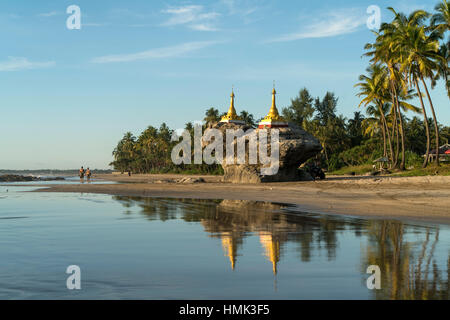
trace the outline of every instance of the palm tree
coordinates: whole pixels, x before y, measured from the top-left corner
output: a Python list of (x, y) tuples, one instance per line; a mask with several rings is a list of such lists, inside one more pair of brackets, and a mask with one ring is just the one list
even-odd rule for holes
[(364, 55), (371, 57), (371, 62), (384, 64), (388, 73), (387, 90), (389, 90), (392, 106), (391, 113), (393, 116), (392, 137), (396, 139), (396, 150), (393, 167), (397, 167), (399, 148), (399, 134), (401, 138), (402, 160), (400, 166), (400, 170), (405, 170), (405, 135), (403, 123), (403, 118), (399, 102), (399, 95), (406, 94), (406, 84), (403, 76), (399, 69), (400, 52), (394, 50), (392, 45), (397, 29), (393, 24), (383, 23), (379, 33), (375, 32), (377, 37), (374, 44), (366, 44), (365, 49), (369, 51)]
[[(383, 118), (380, 113), (380, 108), (372, 105), (366, 106), (366, 114), (370, 116), (362, 121), (362, 125), (365, 129), (364, 134), (372, 137), (379, 133), (380, 129), (381, 129), (383, 141), (383, 157), (387, 157), (387, 149), (386, 132), (386, 128), (383, 121)], [(386, 117), (387, 113), (390, 108), (390, 103), (384, 103), (381, 109), (383, 113), (384, 117)]]
[(440, 46), (439, 53), (442, 58), (443, 59), (438, 61), (438, 69), (432, 83), (432, 87), (434, 87), (439, 79), (443, 79), (449, 99), (450, 99), (450, 72), (449, 68), (450, 58), (450, 41), (446, 42), (448, 43), (444, 43)]
[(401, 136), (402, 156), (400, 167), (401, 170), (405, 170), (406, 159), (405, 150), (405, 137), (406, 137), (404, 129), (404, 121), (402, 111), (404, 112), (411, 111), (415, 113), (419, 113), (420, 109), (406, 101), (413, 99), (417, 96), (412, 89), (406, 90), (408, 89), (402, 89), (395, 93), (396, 108), (397, 108), (400, 132)]
[[(429, 79), (433, 80), (435, 77), (434, 72), (437, 68), (437, 61), (441, 61), (442, 57), (439, 54), (439, 43), (434, 35), (428, 36), (427, 33), (428, 29), (424, 25), (424, 21), (431, 15), (424, 10), (416, 10), (407, 17), (403, 14), (397, 13), (393, 8), (388, 8), (394, 13), (395, 17), (393, 21), (389, 25), (385, 26), (386, 31), (390, 36), (389, 43), (392, 50), (397, 53), (397, 62), (400, 66), (400, 72), (405, 74), (410, 83), (417, 88), (422, 106), (424, 117), (426, 117), (426, 113), (418, 82), (420, 80), (424, 87), (426, 92), (434, 120), (436, 133), (436, 148), (439, 148), (439, 134), (437, 126), (437, 120), (432, 100), (426, 84), (425, 79)], [(427, 145), (427, 156), (423, 165), (426, 166), (429, 149)], [(439, 157), (436, 157), (436, 164), (439, 164)], [(424, 121), (426, 126), (428, 121)]]
[(205, 116), (204, 120), (206, 123), (206, 125), (216, 122), (217, 122), (220, 120), (219, 111), (218, 109), (211, 107), (205, 112)]
[(391, 136), (386, 118), (383, 109), (384, 103), (390, 100), (386, 88), (387, 76), (387, 72), (386, 68), (379, 64), (373, 64), (367, 68), (368, 75), (361, 75), (359, 78), (360, 82), (355, 85), (355, 87), (360, 87), (360, 92), (356, 95), (363, 98), (358, 106), (364, 105), (366, 107), (372, 103), (373, 103), (378, 107), (380, 116), (386, 132), (391, 158), (391, 164), (393, 163), (394, 155)]
[(437, 12), (431, 17), (430, 24), (431, 22), (431, 27), (442, 35), (446, 32), (450, 30), (450, 1), (444, 0), (438, 4), (434, 7)]
[(253, 114), (250, 113), (244, 110), (242, 110), (240, 114), (240, 116), (244, 122), (252, 127), (255, 127), (256, 124), (254, 118)]
[(124, 171), (131, 170), (131, 166), (133, 161), (135, 160), (136, 150), (135, 146), (136, 142), (136, 138), (134, 136), (131, 132), (127, 132), (124, 136), (119, 142), (117, 146), (112, 153), (114, 157), (114, 161), (112, 163), (116, 168), (123, 172)]

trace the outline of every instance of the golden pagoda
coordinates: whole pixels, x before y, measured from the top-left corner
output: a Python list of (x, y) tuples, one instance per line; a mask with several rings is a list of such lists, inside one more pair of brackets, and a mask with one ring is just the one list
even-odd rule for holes
[(278, 111), (276, 107), (276, 97), (275, 99), (276, 93), (275, 87), (274, 85), (272, 92), (272, 105), (267, 116), (259, 122), (258, 127), (259, 128), (273, 128), (288, 127), (288, 124), (284, 118), (280, 116)]
[(273, 274), (276, 275), (277, 273), (277, 263), (279, 262), (280, 258), (280, 242), (275, 239), (274, 238), (271, 233), (267, 232), (260, 232), (259, 235), (260, 239), (260, 243), (261, 243), (265, 251), (265, 256), (272, 262), (273, 270)]
[(226, 256), (228, 256), (230, 261), (232, 270), (236, 269), (235, 268), (237, 252), (237, 247), (236, 242), (230, 234), (225, 234), (221, 236), (222, 246)]
[(230, 105), (229, 109), (226, 115), (222, 117), (220, 122), (223, 123), (230, 123), (241, 124), (245, 124), (245, 122), (242, 118), (237, 115), (234, 105), (234, 99), (235, 97), (233, 89), (232, 89)]

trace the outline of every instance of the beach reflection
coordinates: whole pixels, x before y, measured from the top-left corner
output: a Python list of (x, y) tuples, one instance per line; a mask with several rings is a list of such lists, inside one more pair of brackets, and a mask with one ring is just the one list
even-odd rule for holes
[(349, 253), (339, 249), (339, 237), (352, 237), (352, 241), (359, 242), (360, 265), (355, 270), (360, 270), (362, 286), (367, 279), (366, 268), (370, 265), (378, 265), (382, 272), (382, 289), (371, 291), (373, 299), (450, 299), (449, 292), (450, 255), (447, 248), (436, 253), (440, 230), (439, 226), (431, 226), (405, 223), (389, 220), (365, 220), (338, 216), (309, 214), (298, 212), (294, 207), (278, 204), (244, 201), (225, 200), (221, 201), (178, 199), (162, 199), (114, 196), (126, 209), (124, 213), (128, 215), (133, 214), (131, 208), (138, 207), (140, 212), (146, 219), (163, 221), (181, 219), (187, 222), (200, 223), (209, 237), (220, 240), (223, 252), (232, 270), (239, 270), (239, 259), (242, 258), (247, 238), (258, 237), (261, 253), (265, 258), (267, 265), (275, 276), (281, 272), (278, 267), (279, 262), (290, 256), (293, 252), (284, 252), (288, 244), (293, 244), (295, 248), (295, 258), (303, 263), (307, 263), (324, 254), (331, 266), (336, 260), (338, 254), (344, 255)]

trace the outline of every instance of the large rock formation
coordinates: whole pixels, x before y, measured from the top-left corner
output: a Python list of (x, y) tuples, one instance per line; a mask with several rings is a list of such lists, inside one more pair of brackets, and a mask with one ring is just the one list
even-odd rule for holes
[[(235, 164), (230, 164), (226, 163), (226, 153), (225, 149), (226, 145), (226, 129), (241, 129), (245, 132), (251, 128), (250, 126), (233, 123), (229, 123), (219, 122), (209, 127), (221, 131), (224, 139), (224, 161), (221, 163), (224, 170), (224, 181), (235, 183), (251, 183), (272, 182), (293, 181), (312, 180), (310, 175), (298, 169), (300, 165), (312, 157), (319, 153), (322, 149), (320, 142), (313, 136), (301, 128), (289, 123), (289, 127), (281, 128), (276, 128), (279, 132), (279, 168), (277, 173), (273, 175), (263, 175), (260, 169), (270, 167), (270, 165), (262, 165), (259, 160), (257, 164), (249, 164), (248, 158), (249, 150), (248, 143), (250, 142), (246, 139), (246, 159), (245, 164), (237, 164), (237, 157), (236, 138), (233, 144), (235, 148)], [(265, 128), (255, 129), (257, 135), (262, 130), (267, 131), (267, 136), (270, 137), (271, 131), (276, 129)], [(271, 152), (270, 143), (268, 143), (268, 155)], [(259, 149), (259, 139), (258, 141), (258, 151)]]

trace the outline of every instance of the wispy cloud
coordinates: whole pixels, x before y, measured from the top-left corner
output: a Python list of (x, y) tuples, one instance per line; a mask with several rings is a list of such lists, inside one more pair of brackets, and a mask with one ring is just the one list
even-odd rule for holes
[(110, 24), (108, 23), (82, 23), (82, 27), (100, 27), (107, 26)]
[(104, 63), (123, 62), (127, 62), (140, 60), (159, 59), (164, 58), (179, 57), (183, 56), (191, 52), (196, 51), (209, 46), (219, 43), (218, 41), (200, 41), (198, 42), (190, 42), (184, 43), (174, 46), (158, 48), (136, 53), (128, 54), (110, 55), (99, 57), (94, 58), (91, 62), (96, 63)]
[(0, 72), (11, 71), (15, 71), (31, 69), (45, 68), (50, 67), (55, 65), (55, 61), (39, 62), (34, 62), (30, 61), (26, 58), (22, 57), (8, 57), (8, 59), (9, 60), (0, 62)]
[(220, 3), (224, 5), (228, 10), (230, 15), (238, 14), (236, 15), (246, 16), (251, 14), (255, 12), (259, 9), (261, 8), (261, 1), (259, 0), (256, 2), (243, 1), (229, 0), (220, 0)]
[(264, 19), (266, 15), (262, 12), (265, 11), (270, 10), (271, 6), (268, 1), (258, 0), (220, 0), (219, 3), (227, 9), (229, 15), (236, 16), (240, 18), (244, 24), (248, 24)]
[(199, 31), (217, 31), (218, 29), (208, 24), (195, 24), (190, 26), (191, 29)]
[(204, 7), (200, 5), (185, 5), (187, 6), (171, 7), (162, 11), (163, 13), (171, 15), (171, 16), (168, 20), (161, 24), (163, 26), (171, 26), (184, 25), (194, 30), (203, 31), (216, 31), (217, 29), (212, 23), (220, 14), (216, 12), (205, 12)]
[(116, 8), (109, 11), (108, 14), (109, 17), (115, 19), (122, 18), (127, 17), (125, 18), (142, 19), (140, 20), (146, 19), (144, 20), (155, 18), (155, 14), (154, 13), (144, 12), (140, 11), (140, 12), (133, 11), (129, 9), (120, 8)]
[(52, 12), (42, 13), (38, 14), (39, 17), (50, 17), (55, 16), (60, 14), (59, 12), (55, 11), (50, 11)]
[(358, 14), (355, 10), (345, 10), (341, 11), (331, 12), (319, 21), (312, 23), (301, 31), (286, 34), (270, 39), (265, 42), (283, 42), (311, 38), (319, 38), (332, 37), (340, 35), (349, 34), (357, 31), (360, 27), (366, 23), (367, 17), (362, 14)]

